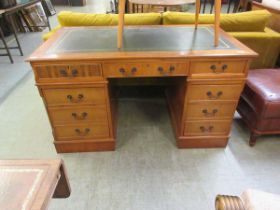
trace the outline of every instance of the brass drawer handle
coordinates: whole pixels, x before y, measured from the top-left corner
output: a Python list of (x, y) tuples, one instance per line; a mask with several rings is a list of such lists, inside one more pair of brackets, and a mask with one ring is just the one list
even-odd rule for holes
[(67, 98), (70, 102), (75, 103), (79, 103), (80, 102), (84, 99), (84, 95), (83, 94), (79, 94), (76, 100), (72, 95), (67, 95)]
[(213, 126), (209, 126), (207, 129), (205, 126), (201, 126), (200, 129), (200, 130), (204, 133), (208, 132), (206, 133), (212, 132), (214, 127)]
[(66, 70), (62, 69), (59, 71), (59, 72), (61, 76), (66, 77), (68, 76), (68, 74)]
[(171, 66), (169, 67), (169, 71), (167, 71), (165, 72), (163, 67), (159, 66), (161, 67), (158, 67), (158, 71), (161, 72), (159, 73), (165, 76), (169, 75), (170, 74), (175, 71), (175, 66)]
[(169, 69), (169, 71), (171, 74), (174, 70), (175, 72), (175, 66), (171, 65)]
[(207, 95), (209, 99), (219, 99), (223, 94), (223, 92), (221, 91), (217, 92), (217, 94), (215, 95), (210, 91), (209, 91), (205, 94)]
[(207, 109), (203, 109), (202, 112), (206, 117), (208, 117), (215, 116), (218, 111), (218, 109), (213, 109), (212, 112), (208, 112), (208, 110)]
[(126, 72), (124, 68), (120, 68), (119, 71), (121, 74), (125, 75)]
[(223, 73), (227, 70), (228, 66), (229, 65), (225, 64), (221, 67), (221, 69), (219, 72), (216, 65), (211, 65), (210, 68), (211, 69), (213, 73), (218, 74)]
[(77, 69), (73, 69), (72, 72), (71, 72), (73, 77), (77, 77), (78, 75), (78, 70)]
[(85, 136), (89, 134), (90, 130), (91, 129), (88, 128), (84, 129), (84, 131), (79, 130), (81, 129), (75, 129), (75, 132), (80, 136)]
[(119, 71), (123, 76), (125, 76), (129, 77), (135, 75), (133, 74), (137, 72), (137, 68), (135, 67), (133, 67), (130, 72), (130, 73), (125, 70), (124, 68), (120, 68)]
[(84, 120), (88, 115), (88, 113), (84, 112), (79, 116), (77, 113), (72, 113), (72, 116), (77, 120)]

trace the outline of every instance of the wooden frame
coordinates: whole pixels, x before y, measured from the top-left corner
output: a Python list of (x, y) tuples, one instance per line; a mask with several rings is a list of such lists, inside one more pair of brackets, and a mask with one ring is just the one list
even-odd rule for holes
[[(124, 22), (125, 4), (125, 0), (119, 0), (119, 9), (118, 7), (119, 12), (118, 33), (117, 43), (118, 49), (121, 49), (123, 46), (123, 38)], [(214, 29), (215, 33), (214, 40), (214, 46), (216, 46), (217, 47), (219, 43), (219, 36), (220, 20), (221, 4), (221, 0), (215, 0), (215, 18)], [(199, 16), (200, 9), (201, 3), (200, 5), (200, 0), (196, 0), (196, 5), (195, 24), (195, 29), (197, 29)]]

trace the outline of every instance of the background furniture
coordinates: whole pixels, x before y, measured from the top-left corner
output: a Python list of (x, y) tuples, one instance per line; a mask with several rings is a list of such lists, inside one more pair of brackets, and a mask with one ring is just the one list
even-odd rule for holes
[(51, 0), (54, 6), (55, 5), (64, 5), (71, 6), (71, 0)]
[(118, 88), (111, 83), (111, 79), (144, 78), (167, 78), (172, 84), (166, 86), (166, 95), (178, 148), (200, 148), (225, 147), (228, 141), (233, 115), (245, 81), (250, 61), (257, 56), (254, 52), (230, 36), (221, 31), (220, 43), (217, 48), (213, 46), (213, 27), (209, 26), (198, 27), (194, 34), (194, 25), (189, 26), (150, 26), (126, 27), (124, 48), (119, 52), (116, 42), (116, 27), (90, 27), (62, 28), (57, 33), (30, 56), (29, 60), (32, 66), (37, 84), (47, 110), (53, 131), (57, 152), (77, 152), (114, 150), (116, 137), (116, 92)]
[(236, 196), (222, 195), (217, 195), (215, 204), (216, 206), (216, 210), (279, 210), (280, 208), (280, 197), (279, 195), (261, 191), (249, 189), (243, 192), (240, 197)]
[[(280, 1), (272, 1), (271, 0), (267, 3), (260, 3), (253, 1), (252, 4), (252, 10), (261, 10), (266, 9), (271, 12), (272, 16), (269, 20), (268, 24), (268, 28), (269, 27), (274, 30), (280, 32)], [(276, 4), (278, 2), (278, 6), (273, 4)]]
[(251, 133), (249, 144), (252, 146), (256, 144), (256, 139), (259, 135), (274, 134), (280, 134), (280, 81), (280, 69), (263, 69), (261, 70), (255, 70), (249, 71), (249, 73), (246, 84), (240, 99), (237, 109), (242, 118), (250, 129)]
[[(9, 47), (7, 48), (14, 49), (18, 49), (21, 55), (23, 56), (23, 52), (17, 35), (17, 29), (15, 25), (15, 21), (14, 20), (13, 15), (30, 6), (42, 2), (42, 0), (31, 0), (25, 3), (19, 4), (18, 4), (12, 7), (5, 9), (1, 10), (1, 16), (3, 17), (10, 23), (9, 26), (15, 37), (16, 42), (17, 46), (13, 47)], [(33, 25), (29, 25), (27, 26), (32, 28), (35, 27), (48, 27), (50, 31), (51, 29), (49, 21), (48, 16), (46, 16), (47, 24), (48, 25), (39, 25), (41, 26)], [(13, 63), (13, 60), (11, 58), (11, 56), (9, 56), (12, 63)]]
[[(259, 54), (257, 58), (253, 60), (250, 66), (251, 69), (262, 68), (274, 68), (280, 49), (280, 34), (265, 26), (271, 15), (270, 13), (264, 10), (257, 10), (259, 11), (254, 11), (232, 14), (221, 14), (221, 28), (228, 33)], [(50, 32), (44, 35), (42, 39), (46, 40), (50, 37), (62, 26), (66, 27), (69, 26), (115, 26), (118, 22), (118, 16), (114, 14), (86, 14), (65, 11), (58, 14), (58, 19), (59, 25)], [(194, 24), (194, 13), (167, 12), (165, 13), (151, 13), (129, 14), (125, 14), (125, 24), (128, 25), (187, 25)], [(214, 16), (209, 14), (201, 14), (199, 18), (199, 23), (204, 24), (213, 24)]]
[(141, 13), (148, 12), (170, 11), (172, 10), (181, 11), (183, 6), (190, 3), (195, 3), (195, 0), (171, 0), (173, 1), (167, 0), (160, 0), (162, 1), (156, 0), (129, 0), (130, 6), (130, 10), (132, 13), (136, 13), (143, 12)]
[(0, 192), (1, 196), (0, 203), (0, 209), (36, 210), (34, 209), (46, 210), (49, 202), (52, 197), (57, 198), (65, 198), (70, 196), (70, 188), (63, 161), (61, 160), (0, 160)]
[[(11, 64), (12, 63), (14, 62), (10, 52), (10, 49), (7, 44), (5, 40), (4, 34), (2, 30), (1, 25), (0, 26), (0, 37), (3, 43), (4, 47), (2, 48), (0, 48), (0, 50), (6, 50), (6, 53), (1, 53), (0, 56), (8, 56), (10, 60)], [(4, 12), (5, 11), (0, 10), (0, 18), (1, 16)]]

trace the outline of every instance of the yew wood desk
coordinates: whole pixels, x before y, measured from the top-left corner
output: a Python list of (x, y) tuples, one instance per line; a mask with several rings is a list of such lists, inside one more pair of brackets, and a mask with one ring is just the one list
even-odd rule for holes
[(46, 210), (49, 202), (52, 197), (57, 198), (65, 198), (70, 196), (70, 186), (65, 171), (64, 165), (62, 160), (1, 160), (0, 163), (0, 210)]
[(35, 51), (29, 59), (34, 71), (36, 83), (45, 105), (52, 126), (55, 146), (58, 152), (102, 151), (115, 149), (116, 133), (116, 112), (114, 88), (110, 82), (110, 78), (132, 78), (167, 77), (176, 81), (166, 88), (166, 96), (177, 141), (178, 148), (200, 148), (223, 147), (227, 145), (234, 112), (241, 92), (243, 88), (250, 62), (257, 54), (239, 42), (222, 31), (218, 47), (213, 47), (214, 32), (212, 26), (203, 26), (195, 30), (193, 26), (140, 26), (135, 27), (126, 27), (124, 33), (124, 46), (121, 51), (117, 49), (117, 27), (89, 27), (63, 28)]

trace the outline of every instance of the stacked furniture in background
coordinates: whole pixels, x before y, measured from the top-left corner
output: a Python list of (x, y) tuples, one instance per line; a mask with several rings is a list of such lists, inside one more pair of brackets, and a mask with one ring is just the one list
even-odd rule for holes
[[(251, 68), (274, 68), (280, 49), (280, 34), (265, 26), (271, 15), (267, 10), (261, 10), (259, 11), (255, 11), (232, 14), (221, 14), (221, 28), (240, 41), (259, 54), (259, 57), (254, 60), (251, 65)], [(113, 26), (118, 24), (118, 16), (114, 14), (91, 14), (68, 12), (61, 12), (58, 16), (58, 18), (60, 25), (50, 32), (44, 35), (43, 39), (46, 40), (54, 34), (60, 27), (81, 26)], [(167, 12), (162, 14), (158, 13), (125, 14), (125, 25), (159, 25), (161, 24), (166, 25), (179, 25), (186, 24), (190, 25), (194, 24), (195, 16), (191, 13), (171, 12)], [(214, 20), (214, 15), (208, 14), (201, 14), (199, 18), (199, 24), (212, 24)]]

